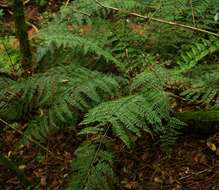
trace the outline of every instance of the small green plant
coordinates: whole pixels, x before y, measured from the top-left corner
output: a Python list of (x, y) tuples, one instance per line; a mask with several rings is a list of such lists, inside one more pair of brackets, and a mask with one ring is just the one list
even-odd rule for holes
[(0, 70), (3, 72), (19, 71), (20, 65), (20, 55), (18, 51), (15, 47), (13, 47), (17, 42), (15, 38), (13, 36), (9, 36), (7, 37), (1, 37), (0, 40), (1, 43), (0, 48), (0, 53), (1, 51), (0, 58)]

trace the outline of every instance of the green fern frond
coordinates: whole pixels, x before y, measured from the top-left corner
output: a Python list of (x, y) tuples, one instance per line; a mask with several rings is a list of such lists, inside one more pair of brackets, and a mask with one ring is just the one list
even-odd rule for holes
[(90, 142), (84, 142), (84, 143), (80, 145), (78, 149), (75, 152), (76, 157), (73, 161), (72, 167), (73, 169), (73, 177), (72, 181), (66, 190), (113, 190), (114, 188), (115, 183), (115, 179), (114, 174), (112, 168), (113, 158), (112, 154), (103, 150), (99, 149), (97, 145), (93, 144)]
[(144, 2), (143, 1), (135, 0), (128, 0), (124, 2), (123, 0), (113, 0), (107, 1), (109, 0), (105, 0), (100, 2), (103, 3), (105, 5), (113, 6), (116, 7), (128, 10), (132, 10), (138, 8), (138, 10), (143, 9)]
[(168, 121), (170, 117), (169, 113), (168, 100), (168, 96), (163, 91), (159, 92), (155, 91), (147, 94), (147, 96), (141, 94), (137, 95), (133, 95), (126, 97), (121, 98), (117, 100), (106, 102), (103, 103), (90, 110), (85, 116), (85, 117), (81, 124), (88, 125), (97, 124), (96, 128), (101, 128), (106, 126), (107, 124), (111, 124), (113, 132), (129, 147), (133, 144), (133, 140), (132, 140), (134, 136), (140, 136), (142, 130), (147, 132), (151, 134), (155, 133), (160, 135), (166, 131), (167, 129), (163, 126), (162, 121), (164, 120)]
[(207, 106), (214, 105), (214, 103), (219, 94), (219, 78), (218, 74), (219, 70), (217, 64), (207, 64), (205, 65), (200, 65), (196, 67), (196, 69), (191, 72), (190, 73), (189, 77), (190, 83), (190, 87), (183, 91), (180, 95), (182, 96), (190, 102), (195, 103), (203, 104)]
[(215, 104), (213, 108), (213, 109), (218, 110), (219, 110), (219, 97), (217, 97), (216, 101), (215, 99)]
[(179, 66), (180, 73), (181, 72), (186, 72), (191, 71), (191, 69), (197, 65), (200, 60), (201, 60), (208, 55), (209, 55), (219, 50), (219, 42), (217, 39), (213, 40), (208, 40), (202, 39), (202, 41), (197, 43), (193, 44), (189, 51), (183, 52), (181, 55), (181, 59), (177, 61), (177, 63)]
[(155, 15), (163, 16), (168, 19), (172, 19), (181, 20), (192, 23), (192, 16), (196, 17), (195, 18), (196, 24), (198, 24), (202, 22), (206, 24), (209, 23), (208, 16), (214, 14), (217, 9), (219, 4), (217, 0), (194, 0), (190, 1), (184, 0), (162, 0), (164, 1), (156, 0), (152, 0), (147, 2), (149, 5), (157, 7), (157, 8), (160, 7), (160, 11), (155, 12)]
[(175, 70), (166, 68), (160, 64), (161, 65), (154, 64), (152, 64), (142, 72), (138, 74), (137, 74), (135, 78), (134, 77), (130, 86), (130, 89), (132, 93), (140, 92), (146, 94), (147, 92), (156, 91), (168, 91), (169, 88), (173, 93), (172, 89), (173, 90), (180, 91), (185, 89), (188, 86), (190, 86), (190, 79), (189, 79), (182, 75), (178, 73), (175, 73)]
[[(119, 69), (122, 69), (123, 67), (122, 63), (121, 63), (107, 51), (107, 49), (103, 47), (103, 44), (98, 44), (97, 41), (83, 37), (78, 34), (71, 33), (67, 30), (67, 26), (65, 25), (58, 25), (54, 24), (49, 28), (47, 28), (45, 32), (42, 31), (39, 37), (42, 41), (42, 45), (38, 51), (42, 53), (40, 53), (40, 58), (38, 58), (39, 61), (41, 57), (42, 57), (47, 53), (46, 49), (49, 50), (45, 47), (50, 47), (52, 43), (53, 44), (59, 49), (63, 48), (64, 49), (69, 48), (74, 50), (80, 51), (85, 55), (89, 53), (93, 53), (97, 55), (102, 57), (108, 61), (110, 61), (116, 65)], [(43, 51), (39, 50), (42, 48), (46, 50)]]
[(0, 118), (5, 119), (3, 120), (11, 121), (16, 120), (20, 118), (22, 114), (22, 106), (20, 106), (20, 102), (18, 102), (19, 95), (16, 90), (14, 92), (14, 90), (16, 87), (17, 82), (16, 80), (12, 80), (9, 76), (11, 76), (7, 73), (2, 73), (0, 76), (0, 83), (1, 87), (0, 92)]
[[(131, 30), (131, 25), (127, 24), (128, 23), (124, 24), (124, 22), (118, 22), (115, 27), (117, 28), (118, 26), (118, 32), (109, 35), (105, 43), (107, 47), (110, 47), (112, 53), (120, 62), (124, 63), (124, 68), (125, 68), (124, 72), (134, 74), (144, 70), (148, 65), (155, 63), (155, 59), (154, 56), (143, 51), (140, 45), (139, 46), (139, 47), (135, 44), (141, 44), (147, 41), (147, 37), (142, 36), (135, 33)], [(124, 28), (124, 32), (121, 33), (121, 28)]]
[[(6, 87), (0, 90), (1, 99), (5, 101), (1, 101), (0, 108), (1, 117), (5, 116), (8, 120), (12, 119), (9, 112), (12, 112), (17, 117), (24, 117), (32, 120), (29, 124), (30, 128), (27, 132), (27, 134), (36, 138), (39, 139), (38, 134), (42, 134), (52, 128), (56, 129), (65, 126), (73, 126), (77, 118), (77, 113), (81, 111), (84, 112), (106, 99), (110, 97), (116, 96), (120, 89), (120, 85), (113, 76), (102, 74), (98, 72), (89, 70), (83, 67), (76, 65), (65, 66), (55, 67), (44, 73), (34, 75), (28, 78), (21, 78), (17, 81), (15, 81)], [(48, 134), (46, 132), (42, 137)], [(37, 133), (36, 130), (40, 130)]]
[(135, 92), (138, 91), (158, 90), (162, 90), (167, 82), (169, 82), (169, 81), (171, 78), (169, 71), (163, 67), (158, 65), (152, 65), (147, 69), (145, 69), (145, 71), (138, 74), (133, 80), (133, 81), (131, 85), (131, 91)]
[(48, 118), (45, 116), (41, 117), (37, 117), (30, 121), (29, 122), (27, 127), (25, 131), (24, 130), (24, 134), (20, 140), (19, 144), (26, 144), (28, 143), (30, 138), (33, 138), (40, 141), (45, 138), (48, 134), (48, 133), (52, 131), (52, 127), (48, 124)]
[[(74, 8), (74, 10), (79, 10), (83, 12), (87, 13), (91, 15), (94, 14), (103, 16), (103, 15), (99, 13), (104, 10), (96, 1), (90, 0), (77, 0), (73, 2), (72, 2), (69, 9)], [(144, 2), (140, 0), (128, 0), (124, 2), (123, 0), (100, 0), (99, 2), (103, 3), (104, 5), (117, 7), (120, 8), (128, 10), (132, 10), (137, 8), (139, 9), (143, 9), (142, 4), (144, 4)]]
[[(92, 59), (96, 60), (102, 57), (104, 59), (116, 65), (120, 71), (124, 71), (125, 67), (124, 60), (118, 58), (117, 54), (112, 51), (109, 45), (108, 37), (118, 31), (115, 31), (115, 27), (112, 28), (112, 22), (107, 17), (108, 13), (106, 13), (106, 16), (101, 16), (102, 12), (111, 12), (111, 11), (100, 6), (96, 2), (91, 0), (89, 1), (80, 0), (78, 1), (73, 1), (69, 6), (61, 8), (61, 13), (52, 20), (45, 29), (41, 30), (40, 34), (38, 36), (41, 40), (41, 45), (38, 49), (37, 58), (38, 61), (42, 60), (43, 57), (55, 49), (61, 50), (65, 49), (65, 50), (69, 49), (68, 55), (70, 54), (73, 58), (80, 52), (82, 57), (85, 55), (94, 55)], [(104, 4), (130, 10), (136, 8), (143, 8), (142, 1), (129, 0), (124, 3), (124, 1), (119, 1), (111, 0), (109, 1), (100, 1)], [(141, 51), (142, 56), (141, 61), (138, 55), (140, 51), (132, 53), (133, 48), (129, 48), (129, 60), (132, 60), (132, 63), (135, 63), (134, 60), (139, 59), (137, 62), (140, 66), (139, 62), (144, 63), (142, 62), (146, 59)], [(80, 32), (81, 28), (86, 27), (90, 28), (89, 32), (84, 33)], [(120, 32), (122, 27), (119, 27), (118, 35)], [(138, 41), (142, 40), (142, 38), (138, 37)], [(132, 39), (133, 35), (127, 39)], [(126, 37), (131, 34), (127, 33)], [(121, 41), (126, 38), (122, 37)], [(123, 53), (125, 50), (123, 48)], [(66, 58), (62, 58), (63, 60)]]
[(179, 129), (183, 126), (185, 126), (185, 123), (173, 117), (171, 117), (165, 125), (165, 129), (160, 136), (160, 142), (162, 150), (168, 153), (169, 152), (171, 152), (172, 146), (175, 145), (176, 141), (177, 141), (178, 137), (180, 134)]

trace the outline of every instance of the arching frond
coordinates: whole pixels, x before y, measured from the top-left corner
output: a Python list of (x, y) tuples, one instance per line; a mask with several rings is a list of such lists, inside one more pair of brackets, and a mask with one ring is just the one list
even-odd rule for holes
[(208, 55), (209, 55), (219, 50), (219, 40), (215, 39), (216, 40), (208, 40), (202, 39), (201, 42), (195, 43), (188, 51), (184, 52), (181, 55), (181, 59), (176, 63), (178, 64), (180, 68), (180, 72), (187, 72), (189, 71), (198, 64), (199, 61)]
[[(155, 91), (155, 92), (145, 95), (134, 95), (126, 97), (121, 98), (113, 101), (105, 102), (90, 110), (86, 115), (84, 119), (81, 124), (88, 125), (97, 124), (96, 128), (101, 128), (106, 126), (107, 124), (111, 124), (113, 132), (129, 147), (130, 147), (133, 142), (133, 136), (140, 136), (141, 131), (145, 131), (151, 134), (155, 133), (161, 135), (169, 128), (164, 126), (162, 121), (164, 120), (168, 121), (170, 119), (168, 103), (168, 96), (163, 91), (159, 92)], [(172, 125), (174, 126), (168, 126), (171, 128), (180, 127)]]
[[(48, 129), (60, 127), (68, 125), (74, 125), (74, 123), (77, 119), (77, 113), (80, 111), (85, 112), (105, 99), (116, 95), (119, 90), (119, 84), (112, 76), (106, 75), (75, 65), (71, 65), (67, 66), (62, 66), (50, 69), (48, 72), (34, 75), (28, 78), (22, 78), (1, 90), (0, 93), (2, 101), (0, 109), (1, 117), (5, 117), (7, 120), (8, 112), (13, 110), (13, 114), (16, 116), (30, 118), (37, 116), (29, 123), (30, 129), (27, 130), (27, 134), (33, 136), (37, 137), (44, 132), (48, 131)], [(41, 136), (46, 136), (46, 133)], [(40, 132), (36, 132), (37, 129)]]

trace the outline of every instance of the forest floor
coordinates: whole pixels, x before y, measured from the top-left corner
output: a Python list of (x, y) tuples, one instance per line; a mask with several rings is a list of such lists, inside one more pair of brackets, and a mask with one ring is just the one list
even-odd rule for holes
[[(161, 151), (157, 142), (147, 135), (143, 135), (137, 142), (134, 148), (131, 150), (126, 149), (123, 144), (118, 141), (115, 146), (115, 157), (114, 170), (117, 176), (117, 189), (120, 190), (204, 190), (219, 190), (219, 160), (214, 153), (209, 150), (206, 144), (207, 137), (199, 136), (182, 136), (176, 145), (173, 149), (172, 153), (168, 156)], [(15, 131), (5, 127), (0, 135), (1, 143), (1, 153), (6, 155), (18, 164), (18, 168), (24, 171), (30, 181), (37, 185), (33, 189), (47, 190), (45, 189), (64, 190), (71, 177), (71, 166), (70, 162), (74, 157), (73, 153), (81, 139), (72, 132), (58, 132), (50, 136), (43, 145), (52, 152), (52, 154), (44, 151), (35, 145), (30, 145), (17, 148), (15, 146), (21, 136)], [(20, 185), (15, 174), (4, 167), (0, 165), (0, 190), (12, 190), (19, 189)]]
[[(118, 141), (114, 147), (116, 155), (115, 165), (114, 170), (117, 176), (117, 189), (120, 190), (219, 190), (219, 158), (212, 152), (208, 148), (206, 144), (208, 136), (193, 136), (189, 135), (181, 136), (173, 149), (172, 153), (168, 156), (161, 151), (158, 142), (147, 135), (143, 135), (137, 142), (134, 148), (131, 150), (126, 149), (122, 143)], [(16, 145), (20, 138), (20, 134), (13, 130), (5, 126), (1, 126), (0, 135), (0, 152), (12, 159), (17, 164), (19, 169), (22, 169), (32, 183), (37, 185), (33, 189), (42, 190), (46, 189), (59, 190), (64, 190), (68, 183), (71, 177), (71, 161), (74, 157), (74, 152), (81, 139), (72, 132), (66, 131), (58, 132), (50, 136), (43, 145), (50, 150), (50, 153), (46, 152), (40, 148), (33, 144), (17, 148)], [(21, 189), (19, 182), (15, 174), (4, 167), (0, 165), (0, 190), (12, 190)], [(40, 23), (42, 18), (39, 10), (34, 6), (31, 5), (27, 7), (27, 19), (36, 26)], [(4, 21), (7, 28), (13, 27), (11, 16), (8, 14)], [(56, 11), (58, 7), (54, 6), (58, 4), (51, 1), (48, 10)], [(29, 34), (34, 30), (30, 27)]]

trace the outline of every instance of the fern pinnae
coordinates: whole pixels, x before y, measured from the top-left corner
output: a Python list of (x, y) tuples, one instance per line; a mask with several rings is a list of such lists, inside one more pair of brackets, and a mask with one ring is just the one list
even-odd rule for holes
[[(61, 27), (59, 26), (55, 27), (56, 29), (54, 34), (53, 26), (52, 28), (48, 28), (47, 30), (49, 31), (45, 32), (42, 32), (39, 36), (42, 40), (42, 47), (49, 46), (54, 43), (57, 47), (57, 48), (61, 48), (61, 47), (65, 48), (69, 48), (73, 49), (78, 48), (78, 49), (83, 51), (84, 54), (87, 54), (88, 52), (95, 53), (99, 56), (103, 56), (107, 61), (110, 61), (115, 64), (118, 68), (123, 70), (123, 64), (121, 63), (106, 50), (102, 47), (95, 41), (81, 36), (77, 34), (73, 34), (64, 29), (66, 26)], [(63, 33), (65, 34), (63, 37)], [(43, 57), (43, 55), (40, 56)]]
[(83, 142), (75, 152), (77, 157), (76, 158), (73, 163), (73, 170), (74, 174), (76, 174), (75, 178), (72, 183), (71, 183), (67, 189), (70, 190), (85, 190), (89, 188), (89, 190), (97, 190), (95, 189), (101, 190), (102, 188), (107, 189), (109, 190), (114, 189), (114, 176), (113, 172), (111, 168), (112, 160), (112, 155), (109, 153), (100, 149), (101, 145), (101, 141), (99, 145), (92, 144), (91, 142)]
[[(16, 111), (21, 110), (21, 113), (15, 115), (23, 117), (27, 112), (30, 124), (27, 128), (27, 134), (34, 137), (36, 133), (36, 138), (40, 140), (39, 135), (45, 133), (42, 137), (42, 139), (46, 136), (48, 131), (56, 130), (60, 128), (74, 125), (79, 111), (86, 112), (87, 110), (101, 102), (108, 97), (115, 96), (119, 90), (120, 85), (112, 75), (107, 75), (78, 66), (72, 65), (65, 66), (61, 66), (50, 69), (47, 73), (36, 74), (28, 78), (22, 78), (14, 83), (11, 87), (11, 91), (15, 94), (11, 95), (10, 102), (20, 93), (20, 97), (16, 101), (19, 106), (19, 109), (15, 107), (10, 108), (7, 104), (1, 105), (0, 109), (1, 109), (0, 113), (6, 109), (10, 110), (15, 108)], [(41, 116), (48, 121), (40, 123), (41, 127), (36, 127), (39, 121)], [(5, 96), (4, 92), (1, 96)], [(42, 109), (41, 113), (38, 112)]]
[(198, 64), (198, 62), (208, 55), (209, 55), (219, 50), (219, 43), (218, 39), (214, 39), (208, 40), (203, 39), (199, 42), (195, 43), (191, 46), (190, 50), (184, 53), (181, 53), (181, 59), (178, 60), (177, 63), (179, 67), (179, 72), (185, 73), (189, 71)]
[[(132, 143), (130, 138), (134, 135), (140, 136), (140, 129), (144, 130), (147, 132), (152, 133), (152, 131), (163, 131), (158, 129), (162, 126), (161, 118), (168, 116), (169, 111), (164, 105), (164, 109), (162, 108), (161, 103), (151, 103), (156, 102), (158, 97), (160, 100), (160, 95), (155, 98), (149, 99), (143, 95), (134, 95), (126, 97), (116, 100), (104, 103), (99, 105), (91, 110), (86, 114), (84, 119), (81, 124), (85, 125), (90, 124), (97, 122), (102, 126), (107, 123), (111, 123), (113, 131), (118, 132), (117, 136), (118, 135), (129, 148)], [(149, 125), (155, 125), (156, 127), (154, 129)]]
[[(189, 78), (198, 67), (204, 58), (219, 50), (218, 39), (199, 39), (198, 32), (193, 34), (158, 23), (151, 22), (145, 25), (145, 20), (126, 15), (130, 12), (142, 12), (150, 17), (150, 15), (178, 23), (191, 23), (191, 16), (193, 16), (198, 28), (206, 22), (205, 27), (217, 31), (216, 24), (210, 21), (206, 21), (205, 13), (211, 12), (207, 15), (213, 18), (211, 14), (215, 11), (210, 4), (214, 5), (217, 0), (193, 0), (191, 4), (186, 0), (152, 0), (148, 1), (136, 0), (99, 0), (105, 5), (119, 8), (123, 14), (100, 6), (93, 0), (74, 0), (66, 7), (62, 7), (60, 12), (37, 34), (38, 45), (36, 74), (13, 81), (0, 81), (3, 88), (0, 92), (0, 116), (12, 122), (27, 120), (27, 127), (24, 131), (25, 135), (38, 140), (43, 141), (48, 134), (54, 130), (77, 126), (83, 116), (81, 135), (87, 134), (89, 140), (79, 146), (75, 153), (75, 158), (73, 162), (73, 179), (67, 190), (112, 190), (115, 184), (112, 167), (113, 155), (106, 150), (108, 145), (104, 144), (105, 139), (112, 134), (122, 141), (129, 149), (141, 135), (143, 131), (149, 134), (158, 136), (163, 147), (173, 145), (179, 135), (178, 130), (184, 124), (171, 115), (171, 104), (169, 100), (172, 94), (166, 91), (170, 90), (190, 101), (211, 105), (215, 104), (214, 110), (219, 108), (218, 97), (219, 92), (217, 72), (212, 73), (209, 80), (199, 77)], [(193, 41), (188, 51), (182, 51), (180, 58), (176, 57), (177, 51), (187, 43), (191, 44), (191, 36)], [(188, 83), (181, 89), (177, 85), (179, 78)], [(194, 15), (191, 15), (191, 5), (194, 9)], [(110, 75), (106, 73), (115, 73), (120, 76)], [(28, 143), (28, 139), (24, 139), (24, 143)], [(177, 63), (177, 68), (171, 69)], [(163, 65), (163, 60), (167, 61)], [(145, 4), (149, 5), (146, 9)], [(205, 72), (209, 71), (205, 68)]]

